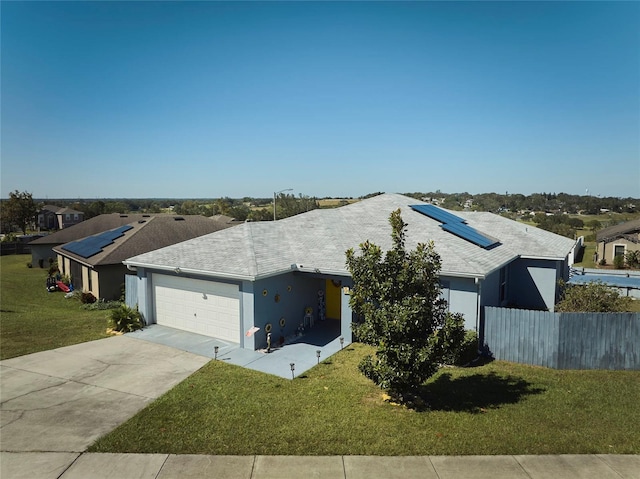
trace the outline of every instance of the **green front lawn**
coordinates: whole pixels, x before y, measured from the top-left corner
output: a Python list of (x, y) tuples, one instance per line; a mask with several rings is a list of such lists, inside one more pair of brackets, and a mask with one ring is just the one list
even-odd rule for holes
[[(229, 454), (354, 454), (397, 455), (452, 454), (640, 453), (640, 371), (563, 371), (499, 362), (473, 368), (446, 368), (426, 384), (423, 393), (430, 406), (419, 412), (385, 402), (380, 390), (358, 373), (357, 363), (370, 348), (356, 343), (293, 381), (213, 361), (91, 447), (91, 451)], [(106, 337), (108, 311), (88, 311), (81, 308), (79, 302), (64, 298), (64, 293), (48, 293), (45, 288), (46, 271), (27, 268), (30, 255), (0, 257), (0, 289), (0, 358), (7, 358)]]
[(615, 454), (640, 453), (640, 371), (559, 371), (502, 362), (495, 362), (473, 368), (445, 368), (425, 385), (424, 396), (431, 405), (420, 412), (386, 402), (381, 391), (357, 372), (357, 363), (370, 348), (360, 344), (354, 344), (292, 381), (245, 369), (218, 361), (211, 362), (90, 448), (94, 452), (261, 455), (422, 455), (611, 453)]
[(0, 360), (106, 337), (108, 311), (90, 311), (82, 309), (79, 301), (65, 298), (62, 292), (49, 293), (46, 289), (47, 270), (36, 268), (28, 268), (27, 263), (31, 262), (31, 255), (9, 255), (0, 257)]

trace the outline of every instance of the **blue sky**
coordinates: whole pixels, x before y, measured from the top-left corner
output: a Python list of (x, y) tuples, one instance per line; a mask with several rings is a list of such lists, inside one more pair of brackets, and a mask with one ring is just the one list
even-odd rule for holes
[(425, 191), (522, 193), (549, 192), (640, 198), (640, 2), (35, 2), (1, 2), (1, 196), (6, 199), (11, 190), (30, 191), (36, 198), (267, 197), (284, 188), (309, 196), (359, 196), (376, 191), (397, 192)]

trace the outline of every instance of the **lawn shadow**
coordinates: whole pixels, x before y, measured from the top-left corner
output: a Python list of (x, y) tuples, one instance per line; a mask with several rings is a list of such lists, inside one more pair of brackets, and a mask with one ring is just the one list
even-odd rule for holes
[(491, 372), (487, 374), (475, 374), (468, 376), (453, 378), (450, 373), (444, 373), (436, 379), (420, 388), (419, 395), (421, 399), (413, 408), (419, 410), (444, 411), (478, 413), (485, 412), (486, 409), (497, 408), (505, 404), (516, 404), (526, 396), (543, 393), (545, 389), (534, 386), (524, 379), (512, 376), (503, 377)]

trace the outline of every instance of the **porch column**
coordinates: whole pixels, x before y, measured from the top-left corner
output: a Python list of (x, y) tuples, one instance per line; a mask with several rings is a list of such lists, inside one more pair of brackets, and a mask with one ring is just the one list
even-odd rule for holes
[(351, 326), (353, 315), (349, 302), (350, 296), (347, 292), (352, 285), (343, 281), (341, 290), (341, 335), (344, 339), (346, 345), (352, 343), (352, 333)]

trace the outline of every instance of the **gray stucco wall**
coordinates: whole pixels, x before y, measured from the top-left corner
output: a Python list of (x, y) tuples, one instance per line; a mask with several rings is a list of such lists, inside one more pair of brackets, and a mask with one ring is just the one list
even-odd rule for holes
[[(317, 320), (318, 291), (325, 291), (325, 279), (308, 276), (294, 272), (257, 281), (254, 284), (254, 326), (261, 328), (254, 336), (254, 349), (266, 348), (266, 335), (265, 326), (270, 323), (272, 327), (271, 333), (272, 345), (277, 344), (281, 337), (285, 338), (294, 334), (299, 326), (304, 322), (305, 308), (309, 306), (313, 308), (314, 319)], [(281, 318), (284, 318), (285, 325), (282, 329), (279, 324)], [(276, 295), (280, 297), (276, 302)]]
[[(500, 306), (500, 268), (487, 276), (482, 282), (481, 297), (481, 306)], [(506, 293), (508, 296), (508, 287)]]
[(537, 310), (544, 310), (553, 311), (558, 287), (557, 282), (563, 275), (562, 266), (564, 262), (560, 261), (525, 259), (520, 259), (511, 263), (509, 270), (509, 297), (516, 307)]
[(463, 314), (465, 322), (465, 329), (472, 330), (477, 330), (478, 288), (473, 278), (465, 278), (447, 277), (443, 276), (440, 280), (448, 282), (449, 286), (449, 311)]
[(243, 281), (240, 287), (240, 310), (241, 330), (240, 345), (242, 348), (255, 349), (255, 340), (256, 336), (246, 336), (246, 332), (253, 326), (254, 310), (254, 283), (250, 281)]
[(42, 268), (49, 268), (49, 258), (56, 259), (57, 255), (52, 249), (52, 245), (42, 245), (30, 244), (32, 260), (33, 267), (40, 267), (40, 260), (42, 260)]

